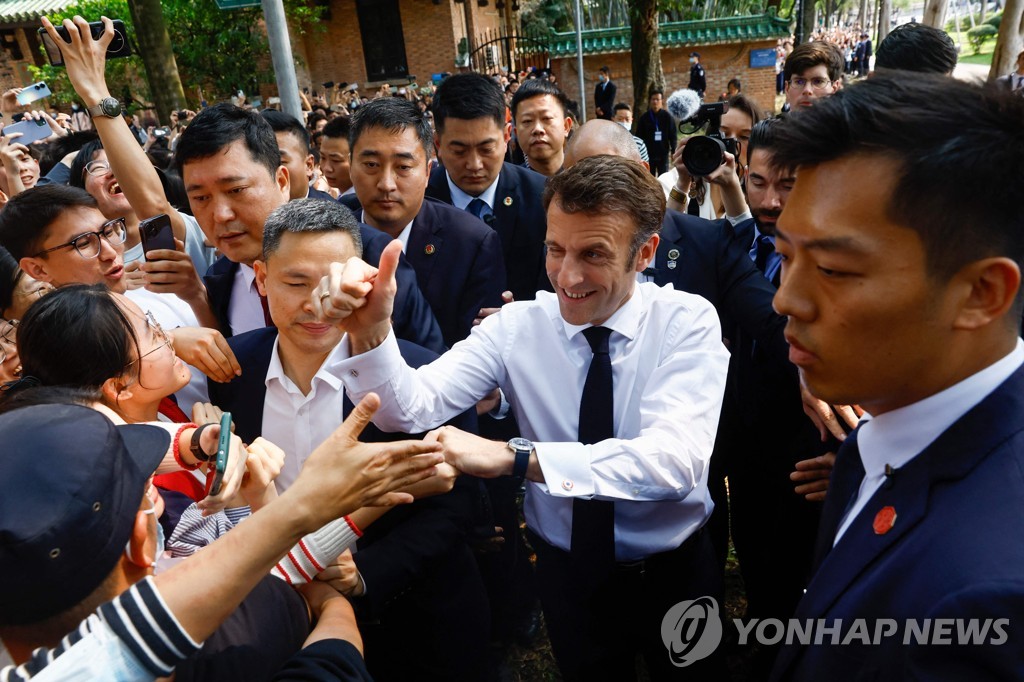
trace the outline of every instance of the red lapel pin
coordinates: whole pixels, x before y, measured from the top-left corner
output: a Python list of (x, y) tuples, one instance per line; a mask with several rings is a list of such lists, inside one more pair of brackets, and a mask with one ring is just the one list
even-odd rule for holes
[(424, 249), (424, 253), (427, 255), (432, 255), (435, 253), (436, 249), (434, 245), (432, 244), (427, 244)]
[(891, 506), (885, 506), (875, 516), (873, 524), (873, 529), (876, 534), (882, 535), (890, 531), (894, 526), (897, 516), (895, 509)]

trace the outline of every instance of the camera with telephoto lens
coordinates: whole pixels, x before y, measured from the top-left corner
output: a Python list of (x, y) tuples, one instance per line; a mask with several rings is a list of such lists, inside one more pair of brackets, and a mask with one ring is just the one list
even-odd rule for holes
[(725, 151), (736, 157), (739, 151), (737, 140), (724, 137), (720, 131), (721, 116), (728, 111), (729, 106), (727, 102), (714, 103), (701, 104), (696, 114), (679, 124), (679, 131), (684, 134), (693, 134), (702, 129), (706, 128), (705, 134), (692, 137), (687, 142), (682, 154), (683, 163), (692, 177), (703, 177), (709, 175), (725, 162)]

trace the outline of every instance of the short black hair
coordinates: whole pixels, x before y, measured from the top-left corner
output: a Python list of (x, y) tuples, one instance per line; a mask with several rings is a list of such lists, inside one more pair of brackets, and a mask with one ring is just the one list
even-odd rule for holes
[(43, 152), (39, 161), (41, 175), (45, 176), (66, 156), (72, 152), (79, 150), (84, 143), (99, 137), (94, 130), (73, 132), (67, 135), (55, 138), (46, 144)]
[(728, 81), (727, 86), (727, 90), (729, 86), (730, 87), (735, 87), (737, 91), (742, 91), (742, 86), (741, 81), (738, 77), (734, 77)]
[(766, 151), (770, 156), (774, 157), (775, 145), (778, 128), (783, 124), (786, 116), (779, 116), (758, 121), (752, 126), (750, 138), (747, 144), (747, 156), (748, 162), (755, 150), (760, 149)]
[(266, 168), (271, 177), (275, 176), (281, 164), (281, 158), (273, 128), (260, 114), (228, 103), (220, 103), (200, 111), (192, 120), (178, 139), (174, 160), (174, 167), (180, 177), (184, 177), (183, 167), (190, 162), (211, 157), (237, 141), (243, 141), (253, 160)]
[(613, 113), (624, 110), (632, 112), (630, 105), (624, 102), (619, 102), (614, 105), (613, 109)]
[(362, 244), (360, 228), (351, 210), (340, 203), (311, 198), (290, 201), (274, 210), (268, 217), (264, 226), (262, 259), (266, 260), (279, 248), (282, 236), (286, 233), (312, 233), (347, 232), (354, 243), (356, 257), (362, 257)]
[(433, 146), (433, 134), (429, 121), (415, 104), (403, 98), (378, 98), (361, 107), (352, 115), (349, 139), (351, 153), (354, 155), (357, 141), (366, 130), (372, 128), (380, 128), (394, 134), (400, 134), (412, 127), (423, 148), (426, 161), (431, 158)]
[(514, 95), (511, 101), (511, 112), (514, 123), (518, 107), (524, 101), (546, 95), (552, 96), (561, 106), (564, 116), (570, 114), (570, 101), (563, 91), (555, 84), (545, 79), (535, 79), (522, 85)]
[(842, 77), (845, 61), (844, 55), (835, 44), (823, 41), (811, 41), (797, 46), (786, 58), (783, 72), (785, 81), (788, 82), (795, 75), (801, 74), (818, 65), (826, 65), (829, 80), (836, 81)]
[(321, 131), (321, 138), (343, 138), (348, 139), (350, 134), (351, 124), (349, 117), (343, 117), (339, 116), (327, 123)]
[(1024, 97), (934, 74), (918, 74), (909, 79), (904, 73), (882, 71), (788, 118), (777, 131), (773, 156), (776, 163), (788, 167), (814, 166), (852, 155), (876, 155), (899, 163), (898, 176), (890, 190), (886, 215), (895, 223), (916, 231), (923, 242), (929, 274), (936, 278), (947, 278), (971, 261), (994, 256), (1010, 257), (1020, 265), (1024, 258), (1024, 206), (1016, 189), (1024, 175)]
[(71, 164), (68, 184), (74, 187), (85, 188), (85, 168), (88, 163), (92, 161), (97, 152), (104, 149), (102, 141), (98, 138), (87, 141), (81, 146)]
[(659, 88), (653, 88), (649, 91), (648, 95), (648, 99), (649, 99), (656, 94), (664, 95), (664, 93), (663, 89)]
[(78, 207), (89, 208), (98, 208), (96, 200), (84, 189), (54, 183), (31, 188), (11, 198), (0, 213), (0, 245), (4, 246), (16, 260), (35, 255), (48, 235), (48, 227), (59, 218), (64, 211)]
[(18, 260), (13, 257), (6, 248), (0, 246), (0, 311), (8, 309), (12, 306), (14, 293), (18, 283), (24, 275), (23, 271), (19, 268)]
[(132, 323), (127, 314), (117, 303), (112, 293), (103, 284), (61, 286), (37, 301), (28, 309), (18, 328), (19, 355), (24, 375), (36, 377), (44, 385), (60, 385), (99, 389), (108, 379), (121, 377), (127, 372), (139, 373), (138, 363), (132, 364), (140, 355), (139, 342)]
[(310, 136), (309, 132), (298, 119), (286, 113), (280, 111), (267, 109), (259, 113), (268, 122), (275, 133), (281, 132), (290, 133), (298, 138), (307, 151), (310, 147)]
[(606, 65), (599, 68), (600, 71), (606, 74), (610, 74), (610, 68)]
[(951, 38), (945, 31), (917, 22), (903, 24), (893, 29), (880, 44), (875, 53), (875, 68), (934, 73), (950, 75), (956, 67), (958, 56), (956, 48)]
[(437, 133), (443, 133), (446, 120), (452, 118), (463, 120), (472, 120), (482, 118), (493, 120), (498, 127), (504, 127), (506, 120), (506, 105), (500, 85), (492, 79), (480, 73), (460, 73), (448, 77), (440, 85), (435, 92), (431, 109)]

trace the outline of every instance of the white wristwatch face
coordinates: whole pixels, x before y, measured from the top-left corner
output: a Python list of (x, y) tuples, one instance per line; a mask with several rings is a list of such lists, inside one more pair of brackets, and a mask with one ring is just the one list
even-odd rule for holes
[(522, 450), (529, 452), (533, 450), (534, 446), (533, 442), (525, 438), (517, 437), (508, 441), (508, 446), (512, 449), (517, 451)]

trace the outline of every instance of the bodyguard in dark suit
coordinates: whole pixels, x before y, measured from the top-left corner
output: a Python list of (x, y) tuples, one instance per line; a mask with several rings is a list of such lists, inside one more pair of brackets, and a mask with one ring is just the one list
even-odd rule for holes
[(442, 202), (424, 198), (432, 144), (432, 132), (428, 121), (411, 102), (395, 98), (380, 98), (363, 106), (352, 116), (350, 141), (353, 157), (350, 173), (356, 193), (340, 199), (361, 220), (391, 237), (403, 241), (406, 257), (416, 271), (418, 283), (440, 324), (445, 343), (450, 347), (467, 336), (481, 308), (500, 307), (502, 293), (507, 285), (499, 236), (479, 219)]
[[(262, 434), (289, 453), (276, 484), (286, 489), (312, 449), (344, 419), (353, 407), (332, 371), (343, 343), (343, 330), (322, 316), (322, 307), (328, 304), (317, 296), (316, 287), (330, 271), (336, 258), (357, 256), (358, 225), (346, 207), (307, 199), (288, 203), (267, 219), (264, 258), (256, 262), (257, 281), (277, 325), (235, 336), (228, 342), (241, 357), (244, 373), (233, 382), (212, 387), (211, 400), (234, 415), (238, 434), (249, 441)], [(351, 592), (364, 617), (374, 623), (375, 638), (367, 637), (367, 663), (377, 679), (483, 679), (489, 615), (481, 579), (465, 537), (475, 521), (480, 482), (468, 478), (448, 494), (419, 501), (374, 525), (361, 537), (354, 561), (360, 577)], [(430, 362), (437, 354), (402, 341), (403, 356), (417, 363)], [(367, 440), (389, 440), (409, 437), (367, 430), (361, 437)], [(458, 416), (458, 421), (475, 430), (475, 411)], [(455, 636), (460, 640), (454, 644), (446, 639)]]
[(445, 80), (435, 93), (432, 110), (434, 119), (437, 156), (442, 165), (432, 170), (426, 192), (427, 196), (467, 211), (480, 218), (498, 233), (504, 255), (508, 287), (516, 300), (532, 300), (538, 290), (552, 291), (544, 270), (544, 241), (546, 230), (546, 216), (541, 203), (545, 180), (541, 175), (503, 161), (510, 133), (510, 124), (506, 123), (506, 108), (500, 88), (494, 81), (480, 74), (468, 73), (454, 75)]
[[(180, 138), (175, 156), (175, 164), (184, 181), (194, 215), (207, 238), (223, 255), (210, 269), (205, 278), (210, 305), (225, 336), (267, 325), (266, 312), (254, 290), (244, 293), (233, 292), (241, 268), (251, 284), (253, 262), (261, 257), (264, 223), (271, 212), (289, 200), (291, 192), (288, 170), (282, 163), (276, 136), (271, 124), (257, 113), (227, 104), (220, 104), (203, 110), (192, 122)], [(439, 351), (444, 349), (440, 331), (425, 300), (416, 288), (414, 273), (407, 267), (400, 277), (400, 304), (396, 298), (395, 321), (402, 326), (402, 337)], [(363, 231), (364, 257), (377, 260), (389, 240), (368, 228)]]
[[(1020, 679), (1024, 676), (1024, 542), (1019, 531), (1024, 521), (1024, 343), (1018, 338), (1024, 209), (1014, 189), (1020, 178), (1006, 172), (1024, 159), (1024, 99), (941, 76), (879, 73), (787, 120), (776, 137), (775, 160), (783, 167), (799, 166), (796, 181), (777, 227), (777, 244), (787, 263), (775, 305), (789, 320), (786, 331), (793, 359), (812, 394), (830, 403), (860, 404), (869, 415), (838, 451), (825, 502), (816, 553), (818, 566), (795, 617), (835, 627), (840, 645), (828, 634), (819, 643), (786, 645), (775, 666), (774, 680)], [(987, 162), (966, 175), (961, 169), (978, 157)], [(859, 622), (866, 637), (848, 637)]]
[(598, 83), (595, 87), (594, 99), (595, 103), (595, 113), (597, 118), (607, 120), (611, 120), (614, 113), (614, 106), (616, 102), (616, 96), (617, 88), (615, 84), (610, 78), (610, 70), (608, 66), (602, 66), (598, 75)]

